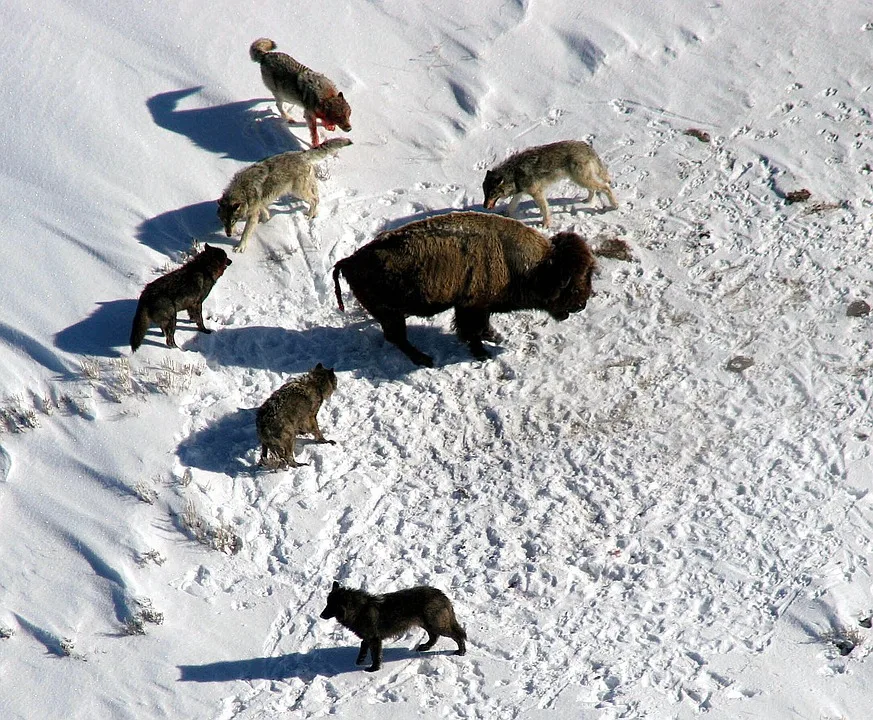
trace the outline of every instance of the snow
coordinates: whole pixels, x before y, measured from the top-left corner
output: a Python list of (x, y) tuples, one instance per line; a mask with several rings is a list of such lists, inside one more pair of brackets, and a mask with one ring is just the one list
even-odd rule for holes
[[(864, 3), (617, 2), (590, 7), (568, 0), (399, 2), (235, 3), (44, 0), (24, 7), (5, 5), (1, 186), (6, 201), (0, 330), (0, 718), (264, 718), (354, 717), (538, 718), (864, 718), (868, 715), (873, 603), (873, 415), (870, 411), (873, 319), (845, 315), (848, 304), (871, 296), (871, 98), (873, 15)], [(392, 346), (343, 285), (348, 313), (336, 310), (331, 267), (384, 229), (446, 209), (481, 209), (483, 172), (517, 150), (562, 139), (589, 140), (611, 169), (619, 210), (592, 214), (569, 181), (551, 188), (552, 229), (580, 232), (596, 249), (616, 237), (628, 245), (630, 259), (602, 258), (589, 308), (561, 324), (533, 311), (496, 317), (504, 338), (491, 361), (475, 362), (451, 332), (449, 314), (410, 321), (410, 340), (437, 361), (434, 369), (417, 368)], [(352, 145), (322, 165), (320, 216), (309, 222), (297, 201), (280, 202), (204, 303), (208, 337), (180, 323), (178, 352), (165, 348), (155, 328), (135, 356), (126, 344), (137, 296), (146, 283), (182, 262), (195, 240), (231, 249), (215, 215), (215, 201), (235, 171), (269, 154), (307, 147), (306, 127), (282, 123), (247, 51), (261, 35), (333, 80), (352, 104)], [(427, 583), (446, 591), (471, 639), (462, 659), (445, 638), (429, 653), (415, 653), (419, 631), (386, 644), (384, 668), (374, 675), (354, 666), (358, 640), (335, 622), (318, 619), (332, 580), (377, 593)], [(277, 387), (319, 362), (336, 369), (340, 384), (318, 417), (333, 446), (298, 442), (300, 469), (260, 471), (253, 412)], [(526, 198), (521, 219), (536, 226), (539, 211)], [(790, 205), (786, 195), (803, 188), (811, 199)], [(739, 355), (753, 362), (741, 372), (726, 368)]]

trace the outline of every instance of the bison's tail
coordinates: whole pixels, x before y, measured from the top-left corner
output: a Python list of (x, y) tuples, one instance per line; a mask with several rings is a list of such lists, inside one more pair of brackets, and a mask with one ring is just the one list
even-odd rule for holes
[(333, 272), (333, 277), (335, 289), (335, 293), (339, 309), (344, 312), (345, 308), (343, 303), (339, 279), (344, 261), (340, 260), (335, 264)]
[(145, 303), (139, 301), (133, 321), (130, 338), (131, 351), (135, 352), (139, 348), (150, 326), (150, 320)]

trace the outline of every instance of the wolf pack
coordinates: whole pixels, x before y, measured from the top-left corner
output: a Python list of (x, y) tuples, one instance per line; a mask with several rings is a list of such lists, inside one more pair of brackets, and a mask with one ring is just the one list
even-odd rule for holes
[[(498, 200), (509, 198), (508, 217), (489, 212), (459, 211), (431, 216), (382, 233), (334, 266), (333, 277), (338, 308), (344, 310), (340, 279), (344, 278), (356, 300), (381, 326), (385, 337), (418, 366), (433, 367), (433, 359), (407, 340), (406, 317), (427, 317), (452, 309), (455, 333), (478, 361), (491, 357), (484, 344), (503, 341), (491, 323), (491, 314), (541, 309), (560, 322), (586, 308), (597, 263), (585, 239), (573, 232), (561, 232), (550, 238), (514, 219), (522, 195), (530, 196), (540, 211), (544, 229), (550, 227), (551, 217), (545, 192), (550, 185), (567, 178), (589, 192), (583, 202), (592, 208), (600, 197), (617, 209), (608, 169), (588, 143), (581, 141), (567, 140), (522, 150), (486, 172), (482, 185), (484, 210), (493, 210)], [(250, 59), (259, 65), (264, 85), (272, 92), (281, 118), (293, 124), (285, 104), (302, 107), (312, 146), (308, 150), (278, 153), (238, 171), (217, 200), (217, 215), (228, 238), (239, 222), (245, 224), (234, 252), (244, 253), (259, 223), (269, 221), (269, 205), (288, 195), (306, 202), (308, 218), (316, 217), (319, 199), (315, 164), (353, 143), (344, 137), (321, 140), (318, 129), (351, 131), (349, 103), (331, 80), (278, 50), (274, 40), (259, 37), (249, 48)], [(334, 618), (361, 639), (357, 665), (371, 657), (370, 672), (382, 667), (382, 642), (417, 626), (427, 632), (427, 640), (416, 650), (429, 651), (441, 636), (453, 639), (459, 656), (466, 653), (466, 636), (445, 593), (425, 585), (377, 595), (333, 583), (321, 619)], [(167, 346), (174, 349), (177, 314), (184, 310), (199, 332), (210, 333), (203, 320), (203, 302), (232, 262), (223, 249), (209, 245), (180, 267), (147, 284), (139, 297), (130, 335), (131, 351), (138, 350), (152, 325), (159, 325)], [(261, 448), (260, 466), (273, 469), (300, 466), (295, 457), (296, 438), (310, 433), (318, 443), (328, 443), (317, 423), (317, 412), (338, 386), (336, 372), (319, 363), (309, 372), (284, 384), (263, 403), (256, 413), (256, 429)]]

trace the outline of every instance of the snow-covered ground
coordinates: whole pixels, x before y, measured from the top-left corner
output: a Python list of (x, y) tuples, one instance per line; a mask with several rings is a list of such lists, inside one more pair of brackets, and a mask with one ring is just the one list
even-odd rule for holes
[[(846, 316), (851, 301), (872, 299), (873, 8), (863, 2), (616, 2), (588, 7), (572, 0), (237, 2), (46, 1), (3, 6), (3, 261), (0, 273), (0, 718), (386, 718), (738, 718), (860, 720), (869, 716), (873, 637), (873, 493), (873, 318)], [(475, 362), (451, 332), (449, 314), (410, 321), (410, 340), (437, 360), (435, 369), (418, 369), (390, 344), (343, 285), (349, 313), (337, 311), (330, 268), (381, 230), (449, 208), (481, 210), (483, 172), (516, 150), (561, 139), (589, 140), (610, 167), (620, 208), (591, 213), (569, 181), (552, 187), (553, 229), (581, 232), (597, 249), (622, 240), (630, 257), (602, 257), (589, 308), (561, 324), (532, 311), (495, 318), (505, 339), (489, 362)], [(146, 283), (182, 262), (195, 240), (231, 249), (215, 217), (215, 202), (234, 171), (269, 154), (308, 147), (306, 127), (282, 123), (247, 48), (260, 35), (334, 80), (352, 105), (352, 145), (323, 164), (320, 216), (309, 222), (299, 201), (280, 202), (204, 303), (209, 337), (179, 326), (180, 352), (164, 348), (156, 328), (134, 356), (126, 345), (136, 299)], [(376, 593), (427, 583), (447, 592), (470, 639), (463, 659), (444, 638), (430, 654), (413, 651), (424, 633), (412, 632), (386, 645), (384, 669), (373, 675), (354, 667), (358, 639), (319, 613), (333, 580)], [(318, 416), (334, 446), (299, 443), (302, 468), (271, 473), (260, 470), (253, 412), (280, 384), (320, 362), (336, 368), (340, 385)], [(535, 226), (540, 214), (526, 199), (521, 219)], [(811, 198), (791, 205), (786, 195), (805, 188)], [(741, 372), (727, 368), (739, 356), (753, 363)]]

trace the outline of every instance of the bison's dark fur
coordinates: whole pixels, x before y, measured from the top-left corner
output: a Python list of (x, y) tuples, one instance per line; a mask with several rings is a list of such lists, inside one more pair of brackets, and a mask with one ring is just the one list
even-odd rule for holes
[(362, 641), (356, 663), (361, 664), (365, 660), (367, 653), (371, 652), (372, 664), (367, 670), (373, 672), (381, 668), (383, 640), (401, 635), (413, 627), (422, 627), (428, 634), (428, 640), (415, 648), (421, 652), (431, 649), (440, 636), (451, 637), (458, 646), (456, 655), (466, 654), (466, 632), (457, 621), (451, 601), (441, 590), (428, 586), (420, 586), (380, 595), (372, 595), (361, 590), (345, 588), (334, 582), (325, 608), (319, 616), (323, 619), (336, 618), (338, 622), (356, 634)]
[(344, 310), (338, 278), (342, 273), (357, 299), (381, 325), (387, 340), (397, 345), (414, 363), (432, 367), (432, 359), (411, 345), (406, 337), (406, 316), (430, 316), (454, 307), (454, 324), (459, 338), (466, 342), (477, 359), (490, 357), (481, 341), (497, 339), (490, 325), (490, 314), (525, 309), (542, 309), (559, 321), (584, 308), (591, 293), (591, 276), (597, 264), (587, 244), (578, 234), (561, 232), (550, 239), (517, 221), (491, 214), (463, 212), (432, 217), (382, 233), (352, 255), (336, 263), (333, 274), (339, 308)]

